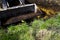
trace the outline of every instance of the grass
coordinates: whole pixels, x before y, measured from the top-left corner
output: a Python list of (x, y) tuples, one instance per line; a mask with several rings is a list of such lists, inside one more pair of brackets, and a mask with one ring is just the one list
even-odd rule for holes
[(31, 25), (27, 25), (27, 23), (25, 23), (19, 24), (14, 26), (14, 25), (9, 26), (6, 33), (5, 30), (1, 29), (0, 30), (0, 40), (60, 40), (60, 15), (59, 14), (57, 15), (56, 16), (44, 21), (43, 19), (35, 20), (34, 21), (29, 24)]

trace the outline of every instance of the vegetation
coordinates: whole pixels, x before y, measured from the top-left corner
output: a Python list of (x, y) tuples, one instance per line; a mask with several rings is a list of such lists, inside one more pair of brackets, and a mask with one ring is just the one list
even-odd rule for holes
[(28, 24), (24, 22), (24, 23), (16, 25), (12, 25), (8, 27), (7, 32), (5, 30), (1, 29), (0, 30), (0, 40), (60, 40), (60, 15), (59, 14), (55, 16), (50, 18), (51, 19), (45, 20), (41, 19), (37, 20), (34, 20), (34, 21), (29, 24), (31, 25), (26, 25)]

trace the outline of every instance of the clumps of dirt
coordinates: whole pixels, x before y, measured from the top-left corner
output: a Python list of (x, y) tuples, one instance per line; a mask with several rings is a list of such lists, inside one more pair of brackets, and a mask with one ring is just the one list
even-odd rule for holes
[(43, 18), (46, 19), (51, 17), (55, 15), (56, 15), (56, 11), (50, 8), (51, 9), (40, 6), (37, 6), (38, 10), (39, 10), (43, 13), (45, 14)]

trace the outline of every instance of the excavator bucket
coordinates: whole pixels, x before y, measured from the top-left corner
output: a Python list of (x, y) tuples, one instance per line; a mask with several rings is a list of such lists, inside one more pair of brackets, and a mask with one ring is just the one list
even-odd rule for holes
[[(5, 23), (6, 23), (8, 19), (19, 16), (24, 15), (28, 16), (25, 14), (28, 14), (34, 12), (35, 14), (36, 10), (36, 4), (27, 4), (25, 5), (21, 5), (12, 7), (8, 7), (10, 8), (0, 10), (0, 26), (1, 26)], [(16, 18), (14, 19), (17, 20)], [(23, 20), (22, 18), (21, 20)], [(19, 21), (15, 21), (17, 22)], [(12, 23), (14, 23), (13, 21)], [(10, 22), (9, 24), (11, 24)], [(19, 20), (20, 22), (20, 19)]]

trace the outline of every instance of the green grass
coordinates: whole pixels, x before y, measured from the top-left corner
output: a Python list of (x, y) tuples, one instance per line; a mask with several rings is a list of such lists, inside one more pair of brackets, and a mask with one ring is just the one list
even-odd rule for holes
[[(39, 19), (39, 20), (35, 20), (33, 22), (30, 23), (31, 26), (27, 25), (27, 23), (22, 23), (22, 24), (19, 24), (14, 26), (12, 25), (8, 27), (7, 32), (5, 32), (3, 29), (0, 29), (0, 40), (35, 40), (35, 39), (38, 40), (40, 37), (39, 36), (41, 36), (41, 34), (38, 34), (41, 33), (41, 31), (44, 32), (42, 33), (43, 36), (42, 37), (41, 40), (60, 40), (60, 15), (59, 14), (54, 17), (51, 18), (49, 19), (44, 21), (44, 20)], [(45, 33), (44, 35), (43, 33)], [(38, 35), (38, 38), (37, 35)], [(46, 31), (46, 30), (48, 30)], [(49, 33), (49, 34), (48, 33)], [(48, 34), (48, 35), (47, 34)], [(44, 38), (44, 39), (43, 39)]]
[(21, 24), (20, 26), (20, 24), (15, 26), (12, 26), (8, 27), (8, 32), (7, 33), (2, 30), (0, 31), (2, 31), (0, 36), (0, 40), (34, 40), (33, 36), (32, 38), (32, 33), (29, 26), (25, 23)]

